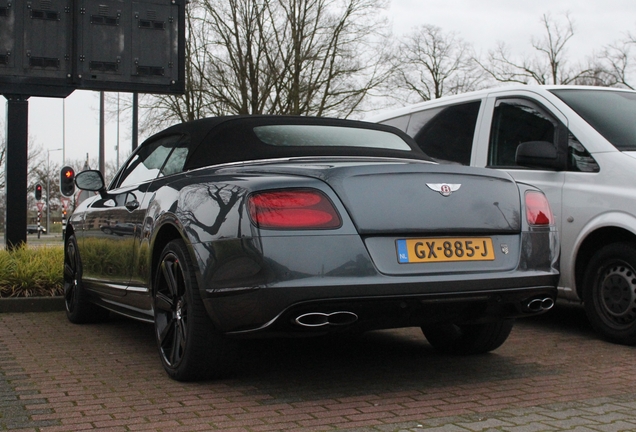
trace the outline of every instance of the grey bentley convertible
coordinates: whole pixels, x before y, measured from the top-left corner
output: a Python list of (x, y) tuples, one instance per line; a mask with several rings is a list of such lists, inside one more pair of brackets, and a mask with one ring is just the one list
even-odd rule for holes
[(543, 193), (535, 187), (515, 182), (508, 174), (499, 171), (433, 163), (407, 135), (389, 126), (335, 119), (276, 116), (231, 116), (205, 119), (173, 126), (147, 140), (135, 151), (107, 186), (99, 171), (84, 171), (75, 177), (78, 188), (96, 192), (77, 207), (66, 229), (64, 274), (67, 315), (73, 324), (103, 320), (112, 312), (153, 323), (161, 359), (167, 373), (176, 380), (204, 379), (222, 374), (231, 356), (228, 347), (242, 337), (323, 335), (336, 332), (359, 333), (367, 330), (419, 326), (431, 345), (442, 352), (458, 354), (484, 353), (496, 349), (507, 339), (515, 318), (539, 314), (553, 307), (558, 279), (558, 240), (551, 211)]

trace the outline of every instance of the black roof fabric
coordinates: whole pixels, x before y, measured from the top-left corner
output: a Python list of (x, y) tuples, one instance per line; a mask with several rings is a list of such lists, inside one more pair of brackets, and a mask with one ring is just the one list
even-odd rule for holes
[[(294, 116), (260, 116), (233, 116), (206, 118), (172, 126), (149, 139), (149, 142), (166, 135), (185, 134), (190, 136), (191, 148), (184, 169), (188, 170), (218, 164), (251, 160), (314, 156), (368, 156), (404, 158), (430, 160), (410, 137), (398, 129), (390, 126), (358, 121), (326, 118)], [(263, 143), (253, 131), (254, 127), (264, 125), (316, 125), (339, 126), (387, 131), (400, 136), (410, 147), (412, 151), (404, 151), (378, 148), (329, 146), (329, 147), (274, 146)]]

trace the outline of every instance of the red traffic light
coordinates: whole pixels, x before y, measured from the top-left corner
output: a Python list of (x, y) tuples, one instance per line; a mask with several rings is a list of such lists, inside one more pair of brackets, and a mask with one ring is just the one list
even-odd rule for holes
[(42, 197), (42, 185), (40, 184), (36, 184), (35, 189), (35, 199), (39, 201)]
[(75, 189), (74, 179), (75, 177), (75, 172), (73, 168), (68, 166), (66, 166), (61, 169), (60, 174), (60, 191), (63, 196), (68, 197), (73, 196)]

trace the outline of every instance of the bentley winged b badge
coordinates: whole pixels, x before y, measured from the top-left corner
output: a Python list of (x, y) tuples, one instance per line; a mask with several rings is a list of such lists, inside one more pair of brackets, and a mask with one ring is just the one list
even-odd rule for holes
[(431, 190), (438, 192), (442, 195), (446, 197), (450, 195), (453, 192), (457, 191), (461, 186), (461, 184), (456, 184), (436, 183), (425, 183)]

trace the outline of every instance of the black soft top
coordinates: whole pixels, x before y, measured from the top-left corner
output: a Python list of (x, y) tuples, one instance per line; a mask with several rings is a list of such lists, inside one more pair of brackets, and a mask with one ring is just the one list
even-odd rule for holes
[[(254, 160), (297, 157), (326, 156), (363, 156), (417, 159), (431, 161), (410, 137), (398, 129), (390, 126), (360, 121), (313, 117), (261, 115), (251, 116), (244, 115), (207, 118), (175, 125), (152, 137), (149, 142), (167, 135), (181, 134), (188, 135), (190, 142), (190, 149), (184, 169), (189, 170), (217, 164)], [(342, 146), (320, 146), (270, 145), (262, 141), (254, 131), (254, 128), (268, 125), (313, 125), (336, 126), (389, 132), (398, 136), (408, 145), (408, 150), (381, 148)]]

